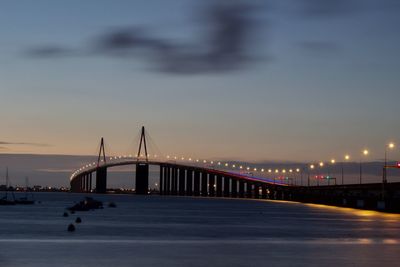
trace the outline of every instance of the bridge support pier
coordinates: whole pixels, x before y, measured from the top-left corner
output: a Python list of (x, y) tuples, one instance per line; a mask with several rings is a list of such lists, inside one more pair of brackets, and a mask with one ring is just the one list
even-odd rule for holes
[(164, 168), (161, 164), (160, 167), (160, 172), (159, 187), (159, 191), (160, 195), (163, 195), (164, 193)]
[(201, 185), (201, 195), (206, 197), (207, 195), (208, 197), (208, 187), (207, 172), (202, 172)]
[(149, 177), (149, 164), (147, 163), (137, 163), (136, 166), (136, 186), (135, 191), (136, 189), (136, 194), (145, 195), (149, 194), (148, 193), (149, 181), (148, 183)]
[(192, 196), (193, 194), (193, 171), (188, 169), (186, 172), (186, 195), (188, 196)]
[(238, 197), (238, 192), (237, 187), (238, 187), (237, 185), (238, 183), (237, 179), (233, 178), (232, 177), (231, 184), (231, 197), (235, 198)]
[(230, 180), (231, 180), (230, 178), (225, 176), (223, 179), (224, 181), (224, 190), (223, 188), (224, 193), (224, 197), (229, 197), (230, 195)]
[(257, 183), (255, 183), (254, 186), (254, 197), (255, 199), (259, 199), (260, 195), (260, 185)]
[(197, 170), (195, 170), (194, 173), (194, 196), (200, 196), (200, 172)]
[(172, 170), (172, 195), (177, 195), (178, 193), (178, 171), (177, 167), (173, 167)]
[(89, 188), (89, 192), (93, 191), (92, 190), (92, 184), (93, 186), (92, 180), (93, 176), (92, 178), (93, 174), (92, 172), (90, 175), (90, 179), (89, 186), (90, 184)]
[(179, 194), (180, 196), (184, 196), (185, 194), (185, 174), (186, 170), (183, 168), (179, 168)]
[(245, 187), (244, 189), (245, 185), (245, 182), (243, 180), (239, 180), (239, 198), (244, 198), (245, 196)]
[(78, 178), (73, 179), (70, 183), (71, 191), (74, 192), (78, 192), (79, 190)]
[(171, 193), (171, 168), (169, 167), (167, 167), (165, 168), (166, 172), (166, 176), (165, 191), (166, 195), (170, 195)]
[(216, 180), (216, 196), (218, 197), (222, 197), (222, 177), (221, 175), (217, 175)]
[(107, 181), (107, 168), (105, 167), (98, 167), (96, 171), (96, 193), (98, 193), (102, 194), (106, 193)]
[(216, 182), (215, 181), (215, 175), (210, 173), (208, 176), (209, 176), (209, 195), (210, 197), (214, 197), (215, 195)]
[(85, 183), (87, 175), (86, 174), (81, 178), (80, 191), (81, 192), (85, 192)]
[(247, 186), (246, 190), (247, 188), (246, 197), (248, 198), (252, 198), (253, 188), (253, 183), (249, 181), (247, 182)]

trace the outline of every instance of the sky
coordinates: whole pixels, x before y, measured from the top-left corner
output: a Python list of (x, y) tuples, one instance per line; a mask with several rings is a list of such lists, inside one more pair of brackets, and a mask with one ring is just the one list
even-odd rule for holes
[[(137, 1), (117, 0), (56, 1), (50, 0), (25, 1), (1, 0), (0, 17), (0, 154), (96, 155), (101, 136), (105, 138), (108, 154), (130, 154), (136, 151), (135, 138), (143, 124), (161, 153), (212, 159), (242, 160), (251, 162), (274, 161), (290, 161), (307, 162), (342, 158), (347, 153), (358, 161), (364, 148), (370, 149), (370, 160), (382, 160), (387, 142), (400, 142), (399, 106), (400, 34), (400, 3), (395, 0), (269, 0), (232, 1), (156, 0)], [(393, 160), (400, 159), (400, 147), (389, 154)]]

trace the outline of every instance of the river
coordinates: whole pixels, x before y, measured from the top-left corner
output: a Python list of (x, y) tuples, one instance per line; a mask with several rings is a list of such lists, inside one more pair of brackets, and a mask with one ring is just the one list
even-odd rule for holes
[[(389, 214), (367, 211), (276, 201), (205, 198), (119, 195), (97, 195), (93, 197), (106, 203), (111, 201), (117, 204), (117, 208), (109, 208), (106, 204), (104, 209), (87, 212), (78, 212), (67, 217), (62, 216), (65, 208), (82, 199), (85, 195), (64, 193), (37, 193), (34, 198), (41, 202), (31, 206), (0, 206), (0, 262), (2, 267), (15, 266), (171, 266), (374, 266), (399, 266), (400, 252), (400, 215)], [(82, 224), (76, 224), (76, 231), (72, 233), (67, 231), (67, 226), (79, 216), (82, 220)]]

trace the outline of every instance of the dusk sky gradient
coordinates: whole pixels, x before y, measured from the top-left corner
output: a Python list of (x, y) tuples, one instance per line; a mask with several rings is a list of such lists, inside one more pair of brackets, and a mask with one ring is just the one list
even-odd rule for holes
[[(92, 155), (96, 153), (100, 137), (104, 136), (108, 147), (115, 154), (134, 152), (133, 140), (141, 126), (145, 125), (152, 138), (163, 153), (206, 158), (233, 159), (251, 161), (280, 160), (304, 161), (325, 160), (349, 153), (358, 159), (364, 146), (371, 150), (371, 160), (382, 159), (385, 143), (392, 141), (400, 143), (399, 105), (400, 93), (400, 33), (400, 5), (398, 1), (384, 0), (346, 1), (336, 0), (316, 1), (312, 0), (248, 1), (249, 10), (244, 11), (252, 21), (244, 30), (249, 38), (230, 54), (221, 56), (216, 67), (214, 59), (203, 55), (212, 26), (203, 14), (209, 2), (183, 0), (111, 1), (100, 0), (82, 1), (56, 1), (50, 0), (24, 1), (2, 0), (0, 11), (0, 119), (2, 126), (0, 136), (0, 153), (14, 153)], [(140, 50), (132, 54), (115, 54), (96, 49), (98, 43), (115, 31), (124, 31), (124, 29), (141, 29)], [(164, 43), (170, 44), (171, 54), (159, 53)], [(390, 157), (400, 158), (399, 147)], [(176, 57), (183, 49), (185, 57)], [(236, 62), (230, 58), (239, 55)]]

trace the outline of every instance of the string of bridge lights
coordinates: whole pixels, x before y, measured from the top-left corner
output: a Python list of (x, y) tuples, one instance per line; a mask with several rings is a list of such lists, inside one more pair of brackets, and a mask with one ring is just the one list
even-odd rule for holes
[[(282, 169), (272, 168), (254, 167), (243, 165), (244, 164), (231, 163), (220, 161), (201, 159), (191, 157), (187, 157), (181, 156), (182, 157), (168, 155), (164, 157), (168, 161), (184, 161), (193, 163), (198, 164), (208, 164), (212, 167), (218, 167), (229, 168), (235, 170), (251, 172), (256, 172), (267, 173), (271, 175), (284, 175), (300, 173), (307, 170), (308, 171), (317, 169), (317, 167), (322, 168), (329, 164), (331, 166), (336, 165), (337, 161), (334, 157), (329, 161), (318, 161), (307, 164), (305, 167), (300, 167), (285, 169), (287, 168)], [(111, 156), (107, 158), (111, 161), (122, 160), (138, 160), (144, 157), (144, 154), (140, 154), (139, 156), (127, 155)], [(95, 161), (91, 163), (87, 164), (77, 170), (71, 175), (71, 179), (75, 176), (81, 172), (89, 169), (98, 167), (98, 165)], [(395, 144), (392, 142), (387, 144), (385, 148), (385, 167), (387, 163), (387, 158), (388, 150), (392, 150), (395, 148)], [(163, 157), (156, 154), (153, 155), (149, 154), (146, 156), (150, 158), (163, 160)], [(351, 157), (349, 154), (345, 154), (342, 162), (350, 162)], [(370, 151), (367, 149), (363, 149), (361, 155), (365, 157), (369, 155)], [(102, 158), (100, 164), (105, 162)]]

